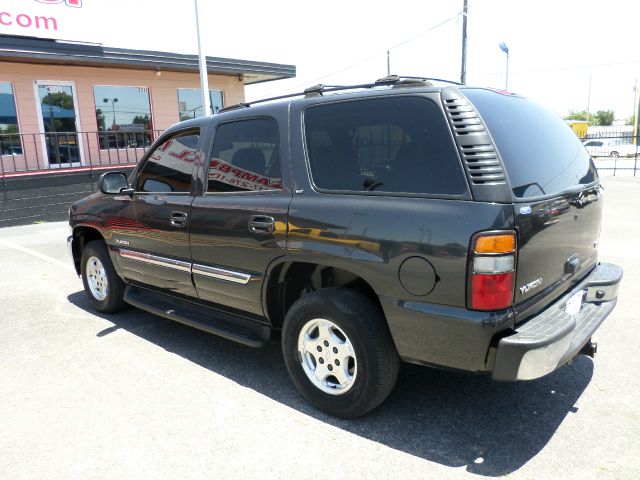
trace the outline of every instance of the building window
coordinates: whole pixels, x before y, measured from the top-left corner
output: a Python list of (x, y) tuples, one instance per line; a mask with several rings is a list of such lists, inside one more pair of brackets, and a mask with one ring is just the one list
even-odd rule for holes
[(19, 131), (16, 107), (12, 84), (0, 82), (0, 155), (21, 155), (23, 152)]
[(101, 149), (114, 149), (148, 147), (152, 141), (152, 124), (150, 100), (148, 87), (116, 86), (94, 86), (94, 92), (96, 115)]
[[(196, 118), (202, 116), (203, 109), (202, 102), (201, 91), (198, 89), (177, 89), (179, 109), (179, 115), (180, 121)], [(223, 92), (219, 90), (209, 90), (209, 92), (212, 108), (211, 114), (217, 114), (223, 107)]]

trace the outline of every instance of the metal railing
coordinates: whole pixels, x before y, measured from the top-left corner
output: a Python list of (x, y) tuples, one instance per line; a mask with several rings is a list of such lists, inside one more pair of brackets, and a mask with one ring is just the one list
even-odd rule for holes
[(589, 131), (586, 136), (582, 140), (585, 146), (591, 155), (598, 170), (601, 176), (635, 176), (640, 175), (640, 164), (639, 160), (640, 148), (638, 144), (638, 139), (634, 134), (632, 127), (628, 127), (624, 129), (619, 129), (603, 127), (589, 127)]
[(37, 133), (0, 133), (0, 173), (2, 177), (26, 173), (47, 172), (88, 169), (118, 165), (134, 165), (138, 163), (146, 151), (162, 131), (158, 130), (138, 130), (132, 131), (55, 132)]

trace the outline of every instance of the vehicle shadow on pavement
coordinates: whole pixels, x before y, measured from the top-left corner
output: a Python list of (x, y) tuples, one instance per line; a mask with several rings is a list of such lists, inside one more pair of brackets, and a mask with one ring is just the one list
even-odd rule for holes
[(397, 386), (387, 401), (365, 417), (349, 421), (334, 418), (310, 406), (297, 392), (288, 377), (277, 338), (263, 349), (253, 349), (135, 309), (111, 315), (99, 315), (90, 307), (84, 292), (69, 295), (68, 300), (77, 307), (112, 322), (113, 326), (95, 334), (101, 338), (119, 329), (125, 330), (184, 358), (312, 417), (347, 431), (417, 457), (452, 467), (466, 467), (466, 471), (485, 476), (501, 476), (516, 471), (544, 448), (566, 416), (577, 412), (576, 402), (591, 380), (594, 368), (591, 359), (581, 356), (573, 363), (539, 380), (517, 383), (499, 383), (486, 376), (441, 371), (403, 363)]

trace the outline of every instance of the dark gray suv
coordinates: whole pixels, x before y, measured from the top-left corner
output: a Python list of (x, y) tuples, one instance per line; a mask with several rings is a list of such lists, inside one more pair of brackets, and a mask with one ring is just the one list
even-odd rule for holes
[(373, 409), (388, 396), (396, 382), (400, 361), (486, 374), (504, 382), (542, 377), (572, 360), (577, 354), (595, 355), (594, 332), (614, 307), (622, 271), (618, 266), (598, 262), (597, 248), (601, 221), (602, 194), (596, 169), (587, 151), (561, 118), (530, 100), (508, 93), (417, 79), (388, 77), (372, 84), (329, 88), (319, 85), (297, 95), (226, 108), (220, 115), (175, 124), (158, 139), (132, 173), (105, 173), (99, 192), (72, 205), (70, 247), (91, 304), (100, 312), (115, 312), (129, 305), (253, 346), (263, 346), (279, 330), (286, 364), (295, 386), (315, 406), (340, 417), (356, 417)]

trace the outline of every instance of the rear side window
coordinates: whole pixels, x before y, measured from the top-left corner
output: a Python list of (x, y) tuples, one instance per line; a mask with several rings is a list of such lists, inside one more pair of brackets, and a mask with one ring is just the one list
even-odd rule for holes
[(350, 101), (310, 107), (305, 111), (305, 140), (313, 182), (319, 189), (364, 192), (369, 191), (397, 193), (460, 195), (466, 193), (466, 186), (458, 155), (445, 119), (439, 107), (428, 99), (417, 97), (397, 97)]
[(465, 89), (464, 93), (473, 103), (487, 126), (505, 166), (506, 172), (514, 194), (517, 198), (527, 198), (555, 194), (594, 182), (598, 178), (597, 172), (588, 152), (575, 134), (562, 118), (554, 112), (525, 98), (479, 89)]

